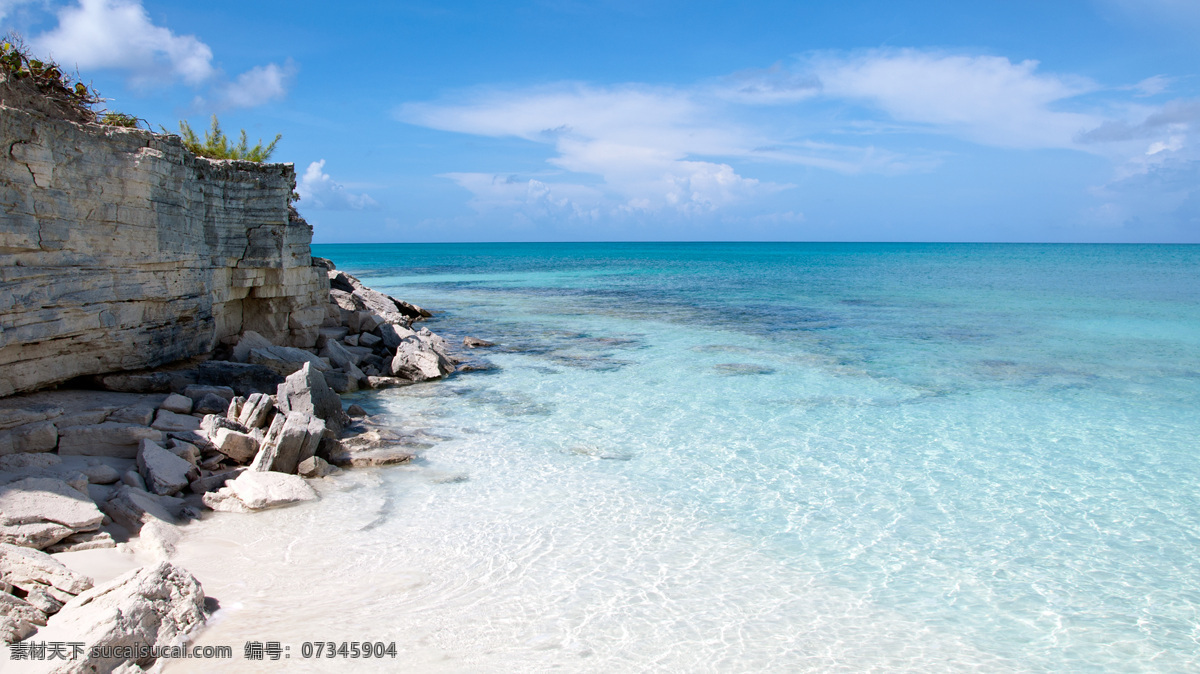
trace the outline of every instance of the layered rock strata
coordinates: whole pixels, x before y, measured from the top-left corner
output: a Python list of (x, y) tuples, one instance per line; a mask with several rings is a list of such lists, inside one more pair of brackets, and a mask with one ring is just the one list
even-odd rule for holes
[(209, 160), (191, 155), (177, 138), (141, 130), (73, 123), (0, 105), (0, 211), (0, 396), (33, 390), (81, 376), (153, 367), (213, 350), (224, 339), (252, 329), (278, 345), (315, 346), (329, 295), (325, 269), (313, 267), (310, 255), (311, 228), (287, 205), (296, 183), (292, 165)]

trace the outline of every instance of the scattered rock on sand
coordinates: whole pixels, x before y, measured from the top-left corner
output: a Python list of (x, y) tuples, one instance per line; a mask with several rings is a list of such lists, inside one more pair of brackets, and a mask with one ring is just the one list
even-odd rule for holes
[(160, 408), (169, 411), (180, 414), (191, 414), (193, 403), (192, 399), (183, 395), (172, 393), (161, 403)]
[[(109, 582), (86, 591), (66, 604), (38, 633), (38, 639), (48, 642), (82, 642), (87, 644), (82, 660), (68, 661), (70, 666), (62, 671), (83, 672), (109, 672), (127, 663), (127, 658), (93, 659), (91, 655), (94, 647), (100, 647), (99, 652), (146, 647), (176, 645), (185, 640), (205, 622), (204, 595), (200, 583), (188, 572), (167, 562), (132, 570)], [(147, 658), (133, 661), (141, 667), (151, 667), (155, 660)]]
[(263, 472), (250, 470), (243, 473), (219, 491), (205, 495), (205, 503), (210, 504), (209, 496), (214, 496), (216, 501), (223, 501), (232, 496), (245, 507), (251, 510), (258, 510), (279, 507), (318, 499), (316, 492), (300, 476), (268, 471)]
[(162, 431), (141, 425), (106, 421), (96, 425), (76, 426), (59, 429), (58, 454), (64, 455), (106, 456), (131, 459), (136, 457), (140, 440), (149, 439), (161, 444), (165, 439)]
[(25, 478), (0, 487), (0, 542), (38, 548), (46, 547), (77, 531), (89, 531), (98, 528), (104, 516), (89, 498), (61, 480), (50, 478)]
[(189, 484), (196, 471), (192, 464), (153, 442), (145, 439), (142, 443), (137, 459), (138, 468), (149, 491), (161, 495), (173, 495), (178, 493)]
[(331, 465), (319, 456), (313, 456), (301, 462), (298, 467), (298, 474), (306, 478), (319, 478), (338, 473), (339, 469)]

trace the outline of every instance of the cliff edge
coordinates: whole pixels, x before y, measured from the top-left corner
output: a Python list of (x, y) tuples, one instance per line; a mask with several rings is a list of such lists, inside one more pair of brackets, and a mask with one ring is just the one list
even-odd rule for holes
[(134, 129), (77, 123), (0, 105), (0, 390), (0, 397), (47, 387), (81, 376), (152, 367), (211, 351), (223, 340), (251, 329), (276, 344), (313, 347), (330, 298), (326, 269), (313, 266), (310, 250), (312, 228), (287, 205), (296, 183), (293, 165), (209, 160), (186, 151), (178, 137)]

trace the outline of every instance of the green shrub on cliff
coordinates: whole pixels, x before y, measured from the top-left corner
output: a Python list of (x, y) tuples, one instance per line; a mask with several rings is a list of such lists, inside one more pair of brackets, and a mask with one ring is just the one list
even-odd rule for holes
[(126, 128), (138, 128), (140, 120), (132, 115), (119, 112), (107, 111), (99, 116), (98, 122), (104, 125), (121, 127)]
[(17, 34), (9, 32), (0, 42), (0, 81), (7, 93), (5, 98), (10, 100), (9, 105), (20, 107), (30, 107), (78, 121), (94, 121), (95, 115), (90, 106), (103, 100), (95, 90), (81, 82), (73, 82), (72, 77), (63, 72), (59, 65), (48, 59), (33, 58)]
[(249, 147), (246, 131), (241, 130), (240, 141), (234, 145), (220, 128), (217, 116), (214, 113), (210, 130), (205, 132), (204, 142), (202, 144), (197, 135), (186, 121), (180, 121), (180, 133), (184, 146), (196, 155), (216, 159), (232, 159), (256, 162), (264, 162), (270, 157), (281, 137), (279, 133), (269, 145), (263, 146), (261, 138), (253, 148)]

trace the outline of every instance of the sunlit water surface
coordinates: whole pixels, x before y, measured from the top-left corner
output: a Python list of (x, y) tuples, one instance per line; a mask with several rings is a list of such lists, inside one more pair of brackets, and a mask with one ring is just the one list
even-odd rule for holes
[[(412, 466), (356, 471), (321, 482), (322, 501), (253, 515), (218, 515), (190, 526), (178, 559), (224, 607), (197, 643), (233, 645), (240, 657), (222, 670), (258, 671), (268, 664), (240, 660), (246, 640), (277, 641), (291, 649), (279, 669), (411, 671), (1198, 671), (1200, 658), (1200, 250), (1196, 247), (957, 245), (666, 244), (506, 245), (314, 246), (369, 284), (438, 312), (429, 327), (457, 341), (469, 333), (501, 345), (478, 353), (497, 369), (351, 398), (404, 433), (421, 458)], [(396, 660), (305, 660), (300, 650), (304, 641), (395, 641)], [(212, 663), (177, 662), (167, 671), (204, 671)]]

